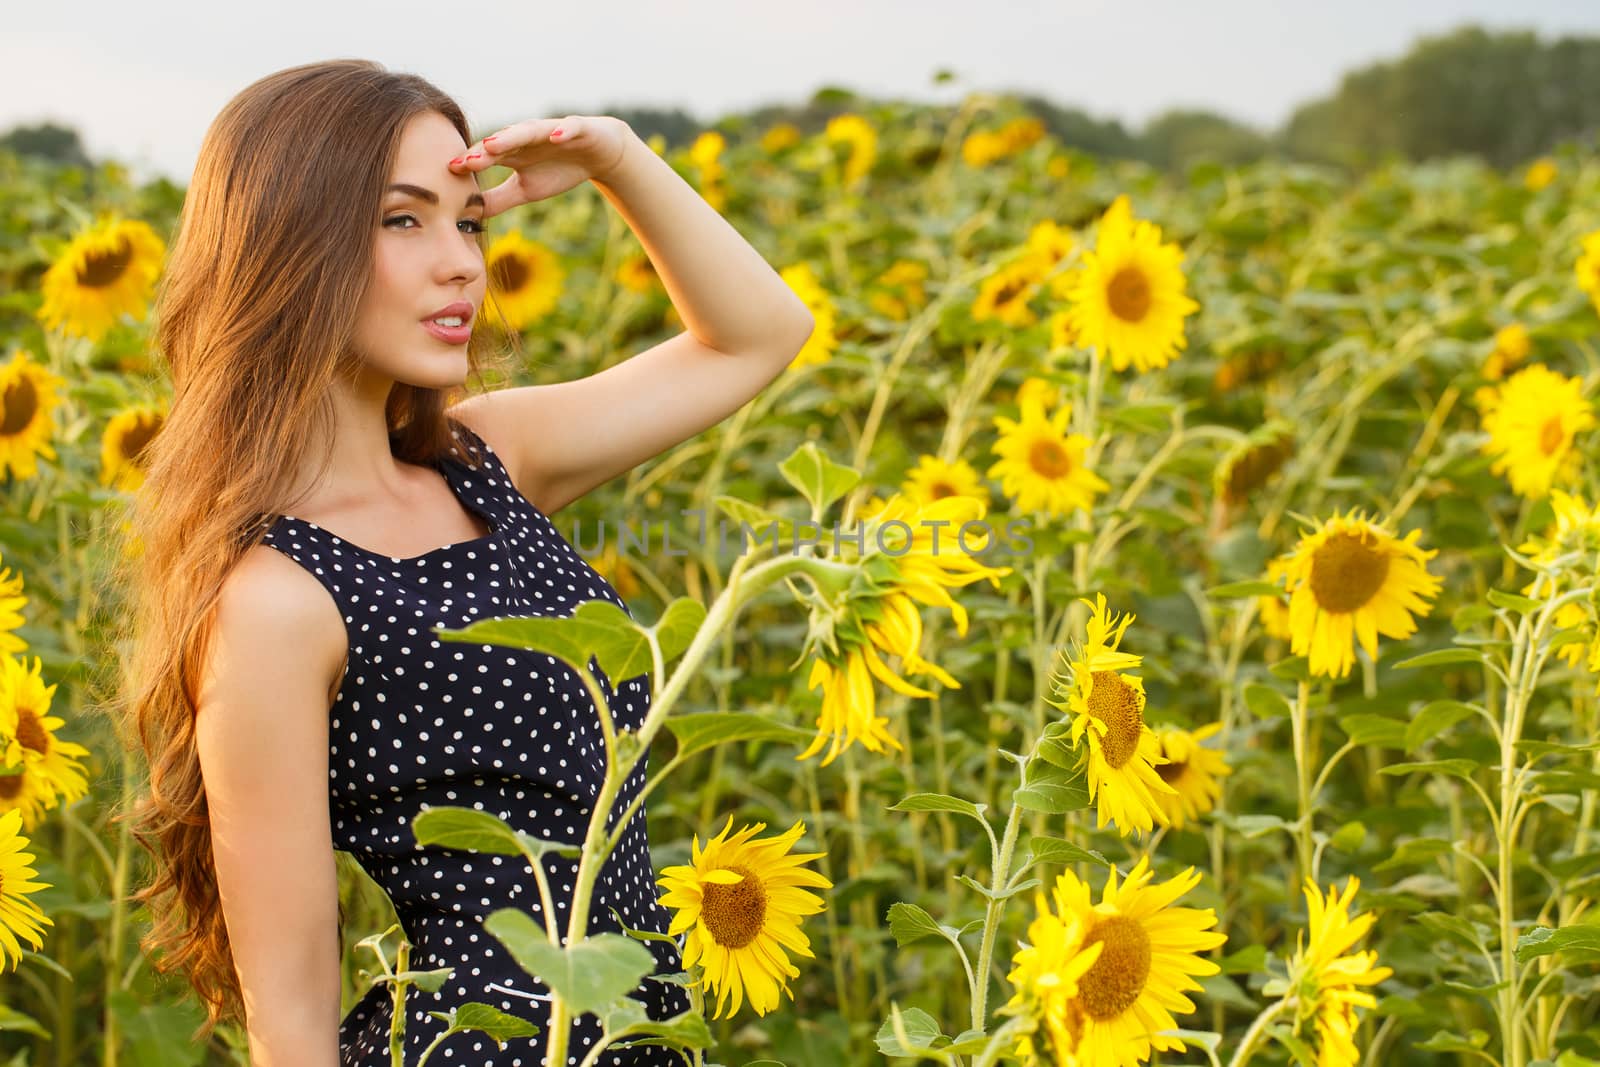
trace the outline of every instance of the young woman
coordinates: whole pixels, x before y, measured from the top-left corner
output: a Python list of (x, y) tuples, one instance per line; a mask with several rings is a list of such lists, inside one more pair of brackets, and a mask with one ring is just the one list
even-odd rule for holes
[[(516, 905), (542, 919), (533, 875), (520, 860), (416, 845), (410, 820), (433, 805), (481, 806), (532, 835), (580, 841), (604, 767), (596, 709), (573, 672), (551, 657), (503, 647), (439, 642), (432, 630), (500, 616), (568, 615), (585, 599), (621, 600), (556, 531), (548, 516), (587, 492), (729, 416), (784, 370), (810, 335), (811, 315), (758, 253), (618, 118), (599, 116), (527, 119), (475, 143), (459, 106), (424, 80), (357, 60), (300, 65), (260, 79), (228, 103), (205, 135), (157, 303), (153, 342), (171, 369), (174, 398), (133, 513), (134, 652), (122, 703), (150, 764), (149, 790), (134, 815), (155, 874), (135, 897), (151, 905), (157, 966), (183, 972), (208, 1008), (202, 1037), (222, 1018), (243, 1019), (256, 1067), (389, 1065), (390, 995), (375, 987), (342, 1020), (335, 849), (348, 851), (394, 902), (418, 969), (455, 968), (441, 991), (409, 994), (406, 1063), (441, 1031), (428, 1013), (479, 1000), (535, 1022), (542, 1034), (498, 1047), (481, 1033), (452, 1036), (443, 1063), (540, 1065), (549, 995), (480, 925), (492, 910)], [(477, 322), (486, 289), (484, 220), (592, 181), (636, 233), (688, 329), (599, 373), (558, 384), (462, 394), (491, 346)], [(628, 926), (664, 932), (641, 806), (599, 881), (590, 932)], [(601, 682), (619, 726), (642, 721), (651, 695), (645, 677)], [(688, 1007), (682, 988), (647, 978), (633, 994), (657, 1018)], [(546, 858), (562, 928), (577, 862)], [(606, 1053), (604, 1064), (676, 1064), (669, 1050), (648, 1046)], [(573, 1024), (570, 1063), (579, 1063), (600, 1032), (592, 1014)], [(514, 170), (501, 185), (480, 191), (476, 173), (494, 163)], [(670, 943), (649, 942), (662, 972), (681, 965)], [(643, 781), (642, 761), (617, 805), (624, 808)]]

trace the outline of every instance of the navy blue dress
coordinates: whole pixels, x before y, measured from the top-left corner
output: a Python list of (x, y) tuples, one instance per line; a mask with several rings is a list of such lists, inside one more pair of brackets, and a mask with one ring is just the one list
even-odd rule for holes
[[(376, 554), (305, 520), (282, 514), (273, 521), (262, 540), (301, 564), (325, 586), (346, 619), (349, 661), (329, 716), (330, 812), (334, 847), (350, 853), (391, 899), (412, 949), (413, 969), (455, 968), (440, 993), (408, 990), (405, 1062), (411, 1065), (444, 1027), (427, 1014), (477, 1000), (536, 1023), (540, 1034), (508, 1041), (503, 1049), (481, 1032), (454, 1035), (435, 1052), (429, 1063), (537, 1067), (543, 1063), (549, 1008), (547, 987), (522, 969), (481, 922), (499, 907), (518, 906), (544, 924), (537, 884), (525, 859), (417, 845), (410, 823), (418, 812), (440, 804), (490, 810), (520, 830), (547, 839), (581, 843), (604, 775), (604, 744), (594, 703), (574, 672), (552, 656), (514, 648), (438, 641), (432, 627), (460, 628), (480, 619), (513, 616), (569, 616), (584, 600), (605, 599), (628, 611), (619, 595), (515, 487), (495, 451), (467, 426), (452, 423), (456, 444), (436, 465), (466, 509), (484, 519), (490, 533), (406, 558)], [(672, 917), (658, 902), (642, 804), (599, 875), (590, 909), (590, 933), (618, 930), (612, 906), (628, 927), (665, 933)], [(340, 1029), (341, 1067), (387, 1067), (392, 1004), (387, 986), (373, 986), (344, 1018)], [(650, 693), (645, 674), (613, 685), (590, 659), (618, 730), (639, 727), (648, 712)], [(646, 976), (632, 994), (654, 1019), (667, 1018), (690, 1007), (682, 987)], [(561, 931), (566, 931), (577, 860), (549, 855), (543, 858)], [(638, 1046), (604, 1053), (605, 1065), (670, 1065), (683, 1060), (663, 1046)], [(600, 1034), (597, 1017), (579, 1016), (569, 1046), (569, 1064), (579, 1064)], [(643, 786), (646, 762), (640, 760), (608, 817), (610, 827)], [(660, 974), (682, 969), (673, 943), (649, 940)], [(466, 461), (481, 446), (481, 469)]]

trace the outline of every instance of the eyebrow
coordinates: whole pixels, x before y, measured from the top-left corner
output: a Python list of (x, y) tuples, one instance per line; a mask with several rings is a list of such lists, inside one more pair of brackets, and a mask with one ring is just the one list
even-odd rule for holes
[[(395, 183), (386, 187), (385, 193), (396, 192), (411, 196), (431, 204), (439, 204), (439, 198), (437, 194), (427, 188), (405, 183)], [(468, 196), (465, 203), (467, 207), (476, 206), (485, 206), (484, 196), (479, 192), (474, 192)]]

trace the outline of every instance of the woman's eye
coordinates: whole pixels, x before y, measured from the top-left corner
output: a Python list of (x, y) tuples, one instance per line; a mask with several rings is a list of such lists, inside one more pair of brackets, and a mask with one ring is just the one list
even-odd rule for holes
[[(465, 219), (460, 221), (470, 227), (466, 232), (476, 235), (485, 232), (485, 227), (483, 221), (472, 219)], [(406, 221), (415, 222), (415, 218), (410, 215), (396, 215), (385, 219), (383, 225), (387, 227), (400, 222)]]

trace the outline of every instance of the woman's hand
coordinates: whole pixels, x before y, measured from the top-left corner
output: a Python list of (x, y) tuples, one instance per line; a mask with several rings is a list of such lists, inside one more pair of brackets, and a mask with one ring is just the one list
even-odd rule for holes
[(513, 175), (484, 193), (486, 218), (520, 205), (554, 196), (585, 181), (603, 177), (619, 164), (630, 140), (637, 139), (630, 127), (617, 117), (569, 115), (561, 119), (532, 119), (510, 125), (487, 137), (448, 164), (453, 173), (476, 172), (493, 165), (513, 168)]

